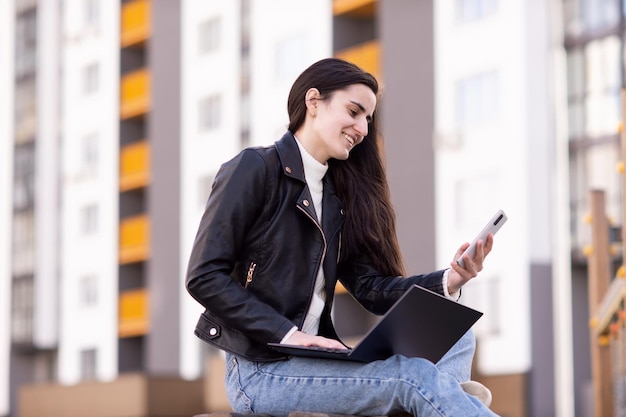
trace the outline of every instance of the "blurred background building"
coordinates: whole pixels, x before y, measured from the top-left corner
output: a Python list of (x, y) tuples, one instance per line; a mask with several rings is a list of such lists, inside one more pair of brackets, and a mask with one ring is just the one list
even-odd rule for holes
[[(410, 273), (445, 267), (460, 244), (472, 238), (499, 207), (510, 215), (480, 278), (467, 285), (461, 301), (486, 313), (476, 326), (478, 345), (474, 376), (488, 385), (494, 393), (493, 410), (503, 416), (591, 416), (592, 405), (587, 296), (587, 259), (582, 252), (589, 239), (587, 193), (590, 188), (605, 188), (615, 231), (621, 223), (621, 184), (614, 167), (621, 157), (618, 127), (622, 111), (624, 9), (619, 0), (146, 0), (0, 0), (0, 157), (0, 230), (0, 285), (0, 416), (185, 416), (228, 408), (223, 392), (221, 356), (192, 335), (201, 307), (184, 291), (185, 266), (211, 184), (220, 164), (246, 146), (272, 144), (287, 126), (286, 97), (294, 78), (313, 61), (332, 55), (350, 60), (376, 75), (382, 84), (381, 119), (392, 196), (398, 215), (398, 233)], [(335, 314), (339, 332), (347, 339), (359, 337), (374, 321), (339, 287)]]

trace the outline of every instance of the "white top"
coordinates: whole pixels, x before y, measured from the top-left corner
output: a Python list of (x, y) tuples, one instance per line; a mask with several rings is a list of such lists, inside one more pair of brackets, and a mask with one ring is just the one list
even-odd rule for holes
[[(305, 178), (310, 191), (318, 221), (321, 223), (322, 213), (323, 178), (328, 169), (328, 165), (321, 163), (308, 153), (301, 143), (296, 139), (300, 150), (304, 168)], [(302, 328), (302, 331), (309, 334), (317, 335), (319, 327), (320, 318), (325, 304), (325, 279), (322, 265), (320, 265), (316, 278), (313, 297)]]
[[(317, 219), (321, 224), (322, 214), (323, 178), (328, 169), (328, 165), (321, 163), (311, 156), (296, 138), (297, 143), (301, 154), (305, 175), (305, 179), (310, 190)], [(321, 264), (316, 277), (313, 298), (308, 311), (301, 331), (305, 333), (316, 335), (318, 334), (320, 318), (325, 304), (325, 279), (322, 266)], [(458, 301), (460, 294), (458, 291), (452, 294), (448, 292), (447, 284), (449, 269), (444, 272), (442, 281), (444, 289), (444, 296)], [(298, 328), (294, 326), (284, 337), (281, 342), (284, 343)]]

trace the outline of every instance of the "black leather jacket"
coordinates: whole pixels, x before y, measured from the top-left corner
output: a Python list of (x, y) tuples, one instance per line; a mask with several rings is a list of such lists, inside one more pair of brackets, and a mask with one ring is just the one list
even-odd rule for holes
[(251, 360), (262, 361), (285, 359), (285, 355), (272, 350), (265, 345), (269, 342), (279, 342), (294, 325), (301, 329), (312, 297), (318, 268), (323, 265), (326, 284), (326, 305), (320, 321), (319, 335), (337, 338), (330, 316), (336, 281), (340, 280), (349, 292), (367, 309), (376, 314), (383, 314), (412, 284), (418, 284), (442, 294), (442, 271), (411, 277), (385, 277), (368, 264), (366, 256), (344, 265), (338, 264), (342, 225), (346, 214), (328, 179), (324, 179), (322, 225), (317, 221), (298, 146), (292, 134), (288, 132), (274, 146), (246, 149), (222, 166), (217, 175), (191, 252), (186, 281), (187, 291), (207, 309), (201, 316), (194, 333), (201, 339), (222, 349)]

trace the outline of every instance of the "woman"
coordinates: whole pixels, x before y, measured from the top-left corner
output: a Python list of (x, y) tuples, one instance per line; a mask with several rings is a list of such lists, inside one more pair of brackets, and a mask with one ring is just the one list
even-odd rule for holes
[[(245, 150), (222, 166), (216, 177), (191, 254), (186, 285), (191, 295), (206, 308), (196, 327), (196, 334), (203, 340), (227, 352), (226, 387), (233, 410), (282, 416), (294, 411), (304, 411), (366, 415), (384, 415), (405, 411), (417, 416), (493, 416), (485, 405), (462, 389), (480, 384), (469, 382), (474, 346), (473, 334), (467, 333), (436, 366), (425, 359), (397, 356), (368, 364), (287, 356), (267, 347), (268, 342), (337, 348), (344, 348), (333, 327), (331, 315), (335, 284), (338, 279), (358, 302), (374, 314), (382, 314), (414, 283), (456, 299), (463, 284), (478, 274), (494, 240), (491, 235), (479, 245), (473, 260), (466, 256), (464, 269), (452, 261), (449, 268), (423, 275), (405, 277), (395, 229), (395, 219), (379, 148), (376, 127), (377, 80), (351, 63), (332, 58), (314, 63), (298, 77), (288, 97), (289, 131), (272, 146)], [(468, 247), (467, 242), (458, 249), (455, 259)]]

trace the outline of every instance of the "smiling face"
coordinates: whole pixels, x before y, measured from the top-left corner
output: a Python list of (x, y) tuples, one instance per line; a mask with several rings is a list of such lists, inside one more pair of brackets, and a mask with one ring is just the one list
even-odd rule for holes
[(307, 151), (317, 160), (322, 163), (326, 163), (331, 158), (342, 160), (347, 159), (351, 150), (360, 143), (368, 133), (369, 124), (376, 106), (376, 96), (370, 88), (363, 84), (353, 84), (343, 89), (337, 90), (323, 98), (317, 89), (308, 89), (306, 96), (307, 113), (305, 123), (295, 134)]

